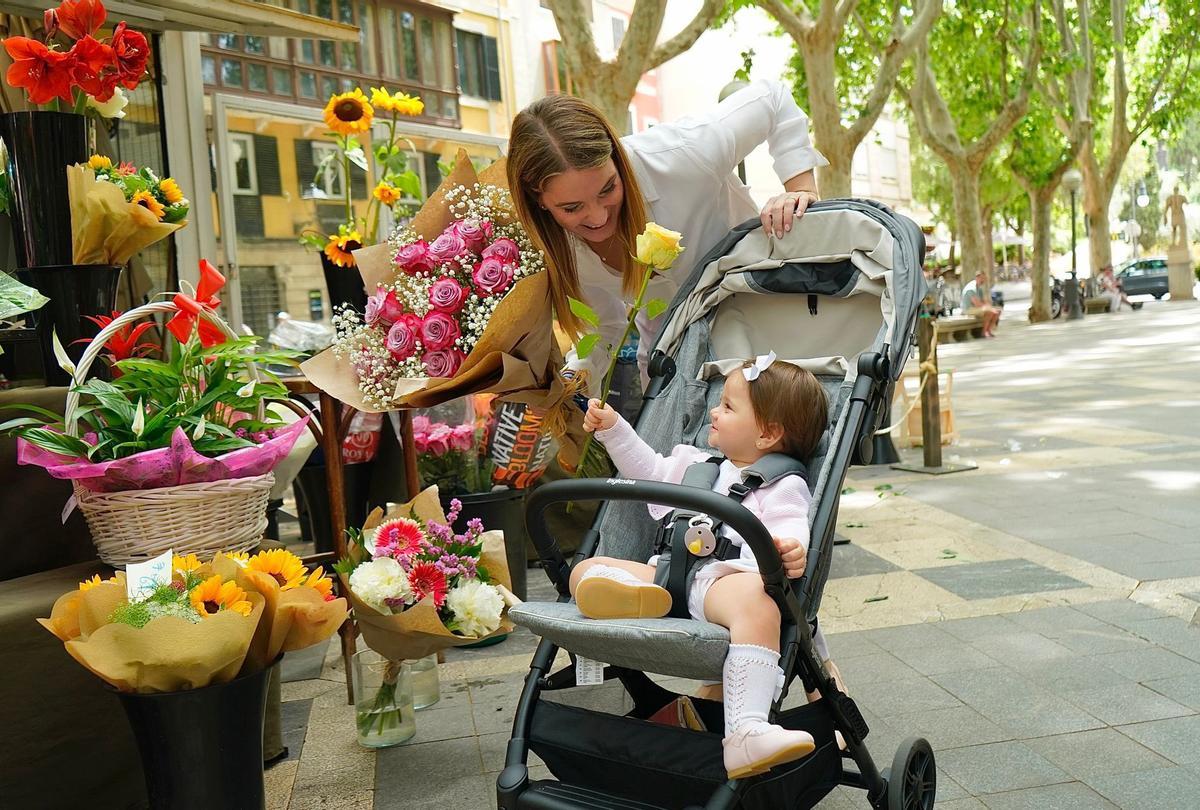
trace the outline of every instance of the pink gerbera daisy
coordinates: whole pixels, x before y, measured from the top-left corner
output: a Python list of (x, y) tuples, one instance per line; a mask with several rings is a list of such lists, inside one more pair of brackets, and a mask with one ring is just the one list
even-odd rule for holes
[(444, 605), (448, 588), (444, 572), (433, 563), (424, 562), (416, 564), (409, 574), (409, 580), (410, 586), (419, 601), (429, 596), (433, 597), (435, 607), (439, 609)]
[(375, 543), (375, 557), (391, 557), (395, 558), (414, 555), (419, 552), (424, 535), (418, 523), (412, 520), (404, 518), (398, 518), (384, 523), (377, 527), (374, 539)]

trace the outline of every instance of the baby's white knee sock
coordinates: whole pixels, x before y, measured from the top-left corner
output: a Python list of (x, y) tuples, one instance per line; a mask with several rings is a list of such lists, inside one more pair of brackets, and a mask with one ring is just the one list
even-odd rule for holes
[(632, 573), (622, 568), (601, 564), (596, 564), (589, 567), (580, 577), (580, 582), (586, 579), (597, 576), (612, 579), (621, 582), (632, 584), (646, 584)]
[(767, 724), (771, 705), (779, 689), (784, 674), (778, 665), (779, 653), (761, 646), (744, 644), (730, 644), (723, 671), (725, 726), (726, 737), (732, 735), (747, 724)]

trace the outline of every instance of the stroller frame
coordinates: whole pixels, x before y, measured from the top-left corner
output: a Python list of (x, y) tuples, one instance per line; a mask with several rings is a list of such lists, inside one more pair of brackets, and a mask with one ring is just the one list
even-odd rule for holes
[[(869, 803), (876, 808), (923, 807), (904, 800), (932, 794), (936, 779), (932, 752), (925, 741), (916, 737), (902, 744), (893, 763), (894, 778), (878, 769), (864, 742), (870, 729), (852, 698), (841, 692), (814, 649), (808, 617), (818, 602), (830, 569), (837, 512), (836, 502), (820, 504), (814, 520), (808, 567), (801, 579), (787, 581), (778, 551), (762, 523), (744, 507), (718, 494), (680, 485), (620, 479), (583, 479), (552, 482), (531, 492), (525, 517), (531, 538), (562, 602), (570, 600), (569, 581), (571, 567), (544, 524), (543, 513), (552, 504), (575, 501), (638, 501), (699, 511), (718, 517), (740, 534), (756, 555), (766, 592), (774, 599), (781, 612), (781, 667), (787, 676), (783, 693), (771, 709), (774, 716), (797, 675), (807, 689), (819, 691), (835, 728), (843, 733), (847, 749), (842, 758), (854, 761), (858, 771), (844, 770), (840, 784), (866, 790)], [(529, 734), (536, 703), (541, 691), (565, 688), (573, 683), (575, 666), (550, 674), (558, 646), (543, 639), (534, 655), (515, 714), (512, 736), (507, 748), (505, 766), (496, 783), (500, 810), (527, 808), (559, 810), (588, 807), (652, 808), (558, 782), (530, 782), (528, 771)], [(855, 441), (842, 441), (836, 449), (829, 484), (840, 489), (851, 461), (868, 464), (872, 457), (873, 432), (881, 415), (873, 402), (887, 401), (882, 391), (892, 386), (886, 354), (866, 353), (859, 357), (857, 378), (847, 406), (847, 434), (857, 437)], [(609, 667), (604, 677), (619, 677), (637, 704), (671, 694), (652, 682), (643, 672)], [(736, 807), (747, 780), (730, 780), (711, 797), (704, 810), (723, 810)], [(572, 563), (592, 557), (599, 540), (599, 516), (584, 538)]]

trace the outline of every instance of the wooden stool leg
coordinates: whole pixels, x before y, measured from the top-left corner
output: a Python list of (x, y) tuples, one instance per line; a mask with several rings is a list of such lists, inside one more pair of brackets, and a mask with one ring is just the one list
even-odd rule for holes
[[(322, 429), (322, 443), (326, 466), (327, 487), (331, 528), (336, 556), (341, 560), (347, 553), (346, 535), (345, 485), (342, 452), (343, 435), (341, 429), (340, 402), (322, 390), (320, 394), (320, 417)], [(348, 618), (339, 630), (345, 670), (348, 703), (354, 703), (352, 676), (352, 658), (356, 649), (357, 628), (352, 618)]]

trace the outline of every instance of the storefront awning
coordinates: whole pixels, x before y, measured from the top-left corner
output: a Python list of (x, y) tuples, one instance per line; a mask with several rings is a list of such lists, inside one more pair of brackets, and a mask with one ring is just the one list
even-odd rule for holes
[[(355, 26), (341, 23), (252, 0), (111, 0), (105, 4), (110, 22), (125, 20), (132, 27), (146, 31), (184, 30), (269, 36), (301, 37), (345, 41), (358, 41), (359, 29)], [(47, 4), (46, 0), (0, 0), (0, 11), (11, 14), (40, 20)]]

